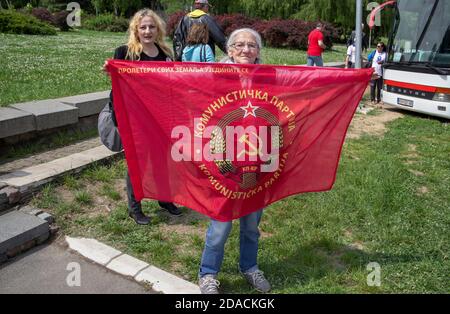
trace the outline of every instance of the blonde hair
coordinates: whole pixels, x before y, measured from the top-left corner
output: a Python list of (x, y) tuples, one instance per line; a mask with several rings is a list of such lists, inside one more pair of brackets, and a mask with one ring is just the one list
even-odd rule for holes
[(143, 47), (139, 40), (138, 32), (141, 21), (144, 17), (148, 17), (152, 18), (154, 22), (157, 29), (157, 34), (155, 42), (167, 56), (173, 59), (173, 53), (171, 49), (165, 42), (164, 39), (166, 35), (165, 26), (165, 22), (153, 11), (149, 9), (145, 8), (137, 12), (132, 18), (129, 25), (128, 34), (128, 41), (127, 45), (128, 49), (126, 59), (133, 60), (140, 60), (140, 56), (143, 50)]

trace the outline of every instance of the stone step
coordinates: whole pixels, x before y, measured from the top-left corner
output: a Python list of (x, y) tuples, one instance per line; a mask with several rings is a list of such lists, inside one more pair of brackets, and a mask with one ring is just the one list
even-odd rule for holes
[(56, 100), (46, 100), (42, 101), (35, 101), (11, 105), (10, 107), (34, 115), (35, 125), (37, 131), (55, 128), (66, 125), (74, 124), (78, 122), (78, 108), (63, 103)]
[(0, 108), (0, 138), (8, 137), (26, 133), (36, 130), (35, 120), (34, 116), (30, 113), (25, 112), (18, 109), (12, 108)]
[(0, 186), (4, 186), (0, 190), (0, 211), (11, 207), (18, 203), (23, 202), (29, 199), (33, 193), (41, 189), (46, 184), (55, 180), (68, 173), (76, 173), (80, 171), (84, 168), (93, 163), (108, 160), (116, 156), (120, 156), (121, 153), (110, 152), (105, 146), (102, 145), (79, 153), (74, 154), (45, 163), (25, 168), (0, 176)]
[(35, 216), (19, 211), (11, 211), (0, 216), (0, 263), (5, 261), (9, 258), (13, 257), (22, 252), (42, 243), (48, 239), (50, 235), (50, 230), (48, 222)]
[(105, 91), (92, 93), (74, 96), (59, 98), (58, 101), (70, 105), (79, 109), (79, 118), (97, 114), (100, 112), (109, 100), (110, 91)]
[(51, 99), (12, 104), (7, 107), (0, 108), (0, 139), (9, 139), (24, 135), (37, 134), (45, 130), (57, 130), (62, 127), (66, 127), (76, 125), (84, 118), (97, 115), (109, 100), (109, 96), (110, 90), (85, 94), (55, 99)]
[[(95, 137), (76, 142), (76, 143), (67, 145), (62, 147), (46, 150), (39, 152), (20, 158), (12, 158), (9, 160), (0, 161), (0, 176), (2, 176), (15, 171), (49, 162), (54, 160), (60, 158), (66, 157), (71, 155), (77, 153), (102, 145), (99, 137)], [(1, 183), (0, 188), (1, 190)]]

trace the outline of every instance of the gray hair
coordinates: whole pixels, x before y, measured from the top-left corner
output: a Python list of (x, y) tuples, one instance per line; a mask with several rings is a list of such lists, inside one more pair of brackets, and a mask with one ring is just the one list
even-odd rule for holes
[[(233, 31), (230, 35), (228, 39), (226, 44), (227, 50), (235, 43), (236, 38), (239, 34), (244, 32), (250, 34), (254, 37), (259, 50), (260, 51), (262, 47), (262, 40), (260, 34), (256, 31), (250, 28), (241, 28)], [(233, 63), (233, 60), (227, 56), (228, 57), (223, 58), (220, 62), (227, 63)], [(260, 57), (258, 57), (255, 62), (255, 63), (259, 64), (262, 63)]]

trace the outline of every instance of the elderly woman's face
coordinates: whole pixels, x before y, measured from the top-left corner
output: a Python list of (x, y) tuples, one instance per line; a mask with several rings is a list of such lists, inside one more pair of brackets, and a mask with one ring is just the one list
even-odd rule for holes
[(255, 38), (251, 33), (246, 32), (242, 32), (237, 35), (233, 44), (229, 47), (228, 52), (228, 56), (233, 59), (235, 63), (248, 64), (253, 64), (259, 56), (259, 48)]

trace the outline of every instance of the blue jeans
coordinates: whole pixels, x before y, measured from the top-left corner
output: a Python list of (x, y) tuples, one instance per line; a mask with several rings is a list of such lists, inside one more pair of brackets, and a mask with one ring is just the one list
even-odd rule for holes
[[(199, 272), (199, 276), (201, 277), (207, 274), (211, 274), (216, 275), (220, 270), (224, 255), (224, 247), (232, 227), (232, 222), (222, 222), (211, 219), (211, 222), (206, 234), (206, 239)], [(240, 218), (240, 258), (239, 267), (242, 272), (252, 272), (258, 270), (257, 261), (258, 245), (260, 233), (258, 228), (263, 209)]]
[(312, 66), (314, 65), (322, 67), (323, 65), (323, 60), (321, 56), (309, 56), (308, 54), (307, 59), (307, 66)]

